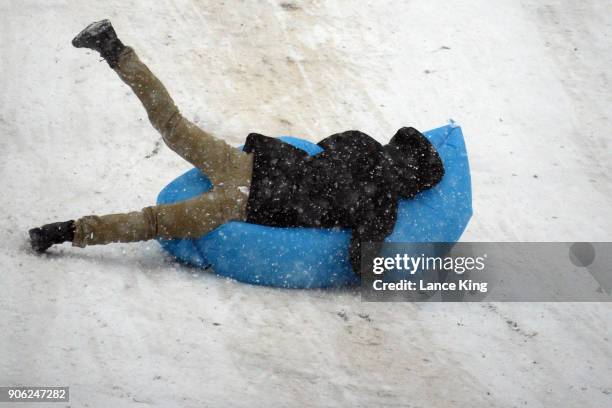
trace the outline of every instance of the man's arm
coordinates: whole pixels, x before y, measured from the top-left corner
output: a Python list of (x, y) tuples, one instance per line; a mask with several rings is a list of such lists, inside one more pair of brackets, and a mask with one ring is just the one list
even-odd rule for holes
[[(397, 217), (397, 205), (392, 204), (386, 207), (380, 207), (378, 215), (374, 217), (363, 217), (363, 222), (353, 228), (349, 249), (349, 256), (353, 271), (361, 275), (362, 267), (366, 268), (370, 267), (373, 258), (378, 254), (381, 244), (387, 236), (391, 234), (393, 231)], [(362, 260), (362, 250), (364, 244), (368, 244), (368, 251), (363, 253), (367, 257)]]
[(382, 149), (382, 145), (370, 136), (362, 132), (355, 130), (351, 130), (345, 132), (334, 134), (318, 142), (317, 145), (321, 147), (325, 150), (331, 150), (354, 149), (358, 149), (365, 152), (370, 151), (375, 151)]

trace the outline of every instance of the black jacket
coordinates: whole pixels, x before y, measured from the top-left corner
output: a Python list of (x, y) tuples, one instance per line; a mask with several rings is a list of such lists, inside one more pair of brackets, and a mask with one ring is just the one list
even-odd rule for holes
[(425, 137), (412, 128), (401, 128), (388, 145), (384, 146), (369, 136), (359, 131), (349, 131), (333, 135), (317, 143), (325, 150), (313, 156), (278, 139), (252, 133), (248, 136), (243, 150), (254, 154), (253, 173), (247, 207), (247, 222), (283, 227), (340, 227), (353, 229), (349, 254), (354, 271), (359, 272), (361, 242), (380, 242), (393, 231), (397, 216), (398, 200), (403, 197), (412, 197), (419, 191), (438, 182), (444, 171), (438, 155)]

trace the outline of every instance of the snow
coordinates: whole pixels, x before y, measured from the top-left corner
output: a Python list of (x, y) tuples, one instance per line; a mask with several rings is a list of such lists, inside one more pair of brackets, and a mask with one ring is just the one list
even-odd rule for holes
[(245, 285), (174, 264), (154, 242), (79, 249), (63, 245), (40, 257), (27, 251), (27, 228), (80, 216), (138, 209), (153, 203), (157, 192), (170, 180), (190, 167), (161, 144), (137, 99), (95, 53), (71, 47), (70, 40), (90, 22), (109, 17), (123, 41), (132, 46), (166, 85), (186, 116), (237, 146), (251, 130), (272, 135), (296, 135), (314, 141), (338, 131), (358, 128), (385, 143), (401, 125), (427, 130), (455, 119), (466, 135), (473, 174), (475, 215), (463, 239), (467, 241), (610, 241), (612, 228), (612, 197), (610, 141), (612, 1), (524, 1), (332, 2), (219, 2), (190, 0), (78, 2), (1, 0), (0, 9), (0, 209), (0, 385), (70, 385), (71, 406), (347, 406), (600, 407), (612, 405), (612, 311), (609, 303), (465, 304), (363, 303), (355, 291), (288, 291)]

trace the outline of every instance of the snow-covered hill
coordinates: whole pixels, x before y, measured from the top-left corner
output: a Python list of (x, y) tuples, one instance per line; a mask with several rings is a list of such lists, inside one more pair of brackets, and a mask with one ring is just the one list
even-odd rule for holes
[(162, 79), (186, 116), (237, 146), (251, 130), (271, 135), (292, 134), (315, 141), (337, 131), (360, 129), (385, 143), (400, 126), (411, 125), (424, 130), (444, 124), (451, 116), (462, 125), (467, 140), (473, 174), (475, 215), (463, 239), (486, 241), (609, 241), (612, 237), (612, 167), (610, 139), (612, 7), (611, 1), (376, 1), (204, 1), (200, 0), (0, 1), (0, 385), (70, 385), (71, 406), (343, 406), (600, 407), (612, 405), (612, 307), (608, 304), (453, 304), (363, 303), (354, 291), (286, 291), (245, 285), (176, 265), (162, 253), (156, 242), (78, 249), (65, 245), (38, 257), (27, 250), (26, 231), (30, 227), (89, 214), (134, 210), (152, 204), (159, 189), (190, 166), (164, 147), (134, 95), (95, 54), (72, 48), (69, 40), (89, 22), (109, 17), (120, 35)]

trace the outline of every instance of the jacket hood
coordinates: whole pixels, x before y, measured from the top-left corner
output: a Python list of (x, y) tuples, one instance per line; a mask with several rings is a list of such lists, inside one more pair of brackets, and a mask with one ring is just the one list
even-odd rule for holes
[(397, 191), (399, 195), (405, 198), (410, 198), (422, 191), (430, 188), (437, 184), (442, 178), (444, 174), (444, 168), (443, 163), (438, 153), (435, 148), (427, 138), (417, 130), (411, 127), (403, 127), (397, 131), (388, 144), (383, 147), (387, 156), (393, 163), (397, 179)]

